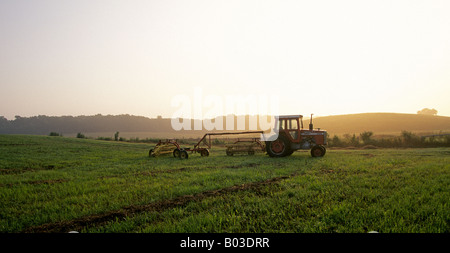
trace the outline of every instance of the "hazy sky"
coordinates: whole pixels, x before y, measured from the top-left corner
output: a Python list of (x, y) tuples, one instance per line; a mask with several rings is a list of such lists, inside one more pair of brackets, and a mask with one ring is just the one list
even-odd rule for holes
[(277, 95), (280, 99), (279, 109), (281, 114), (330, 115), (369, 112), (388, 112), (413, 113), (425, 107), (438, 109), (438, 115), (450, 116), (450, 0), (439, 0), (313, 1), (185, 0), (133, 1), (103, 0), (0, 0), (0, 115), (13, 120), (15, 115), (26, 116), (44, 115), (55, 116), (65, 115), (124, 114), (171, 117), (177, 109), (170, 102), (175, 95), (186, 95), (193, 98), (194, 86), (208, 94), (217, 96), (262, 94)]

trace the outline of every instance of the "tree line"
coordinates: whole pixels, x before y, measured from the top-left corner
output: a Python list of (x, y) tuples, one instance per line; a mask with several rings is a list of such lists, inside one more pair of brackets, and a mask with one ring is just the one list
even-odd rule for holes
[(331, 147), (354, 147), (375, 148), (379, 147), (386, 148), (399, 148), (442, 147), (450, 147), (450, 134), (439, 134), (427, 136), (421, 136), (409, 131), (402, 131), (399, 136), (379, 137), (374, 137), (374, 133), (371, 131), (366, 131), (357, 135), (345, 134), (340, 137), (336, 135), (328, 139), (328, 145)]
[[(15, 116), (15, 120), (8, 120), (4, 117), (0, 115), (0, 134), (26, 134), (47, 135), (51, 133), (55, 135), (79, 133), (106, 132), (168, 132), (177, 131), (172, 128), (172, 119), (159, 116), (156, 118), (150, 118), (142, 116), (136, 116), (127, 114), (121, 115), (104, 115), (99, 114), (91, 116), (47, 116), (43, 115), (28, 117)], [(238, 116), (234, 115), (234, 129), (237, 129), (238, 120), (245, 121), (245, 129), (249, 129), (249, 117), (259, 117), (257, 116)], [(193, 130), (196, 122), (201, 120), (193, 120), (187, 119)], [(223, 128), (226, 129), (226, 125), (225, 116), (222, 116)], [(204, 128), (198, 131), (207, 131)], [(213, 120), (216, 120), (221, 117), (217, 117)]]
[(16, 116), (14, 120), (8, 120), (4, 117), (0, 115), (0, 134), (26, 134), (47, 135), (50, 133), (66, 133), (89, 132), (114, 132), (118, 131), (129, 132), (166, 132), (172, 130), (170, 119), (158, 118), (149, 118), (141, 116), (123, 115), (100, 115), (86, 116), (48, 116), (42, 115), (30, 117), (26, 117)]

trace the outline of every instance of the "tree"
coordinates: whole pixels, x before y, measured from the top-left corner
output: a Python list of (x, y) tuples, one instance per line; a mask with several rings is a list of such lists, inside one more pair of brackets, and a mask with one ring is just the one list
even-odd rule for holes
[(5, 125), (9, 122), (8, 121), (4, 116), (0, 116), (0, 125)]
[(366, 131), (362, 133), (360, 133), (360, 136), (364, 144), (366, 144), (366, 145), (371, 143), (371, 138), (373, 134), (374, 133), (370, 131)]
[(359, 142), (359, 137), (355, 137), (357, 136), (354, 134), (352, 135), (348, 134), (344, 134), (344, 138), (345, 138), (347, 144), (350, 145), (354, 146), (358, 146)]
[(404, 130), (401, 133), (401, 138), (403, 142), (404, 145), (408, 147), (417, 146), (419, 143), (420, 145), (420, 139), (418, 136), (411, 132)]
[(417, 111), (417, 114), (430, 115), (437, 115), (437, 110), (433, 108), (434, 109), (425, 108), (419, 111)]
[(337, 135), (333, 135), (335, 136), (331, 139), (332, 146), (337, 146), (335, 147), (341, 146), (343, 145), (342, 141), (340, 139)]

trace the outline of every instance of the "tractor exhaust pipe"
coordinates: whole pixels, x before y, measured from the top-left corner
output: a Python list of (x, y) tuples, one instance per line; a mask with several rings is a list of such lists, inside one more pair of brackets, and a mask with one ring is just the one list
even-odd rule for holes
[(313, 129), (312, 116), (314, 114), (311, 114), (310, 122), (309, 126), (309, 130), (312, 131)]

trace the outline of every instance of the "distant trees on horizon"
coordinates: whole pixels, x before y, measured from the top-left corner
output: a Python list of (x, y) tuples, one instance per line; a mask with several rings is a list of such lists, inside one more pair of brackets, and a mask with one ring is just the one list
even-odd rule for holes
[(417, 114), (430, 115), (437, 115), (437, 110), (433, 108), (434, 109), (425, 108), (419, 111), (417, 111)]
[(116, 132), (120, 131), (125, 132), (136, 132), (147, 131), (151, 132), (170, 131), (170, 119), (152, 119), (141, 116), (123, 115), (102, 115), (98, 114), (93, 116), (48, 116), (42, 115), (30, 117), (26, 117), (16, 116), (14, 120), (8, 120), (4, 117), (0, 115), (0, 134), (29, 134), (48, 135), (49, 132), (66, 133), (93, 132)]
[[(141, 116), (126, 115), (104, 115), (99, 114), (91, 116), (48, 116), (42, 115), (30, 117), (24, 117), (18, 116), (13, 120), (9, 120), (0, 115), (0, 134), (28, 134), (47, 135), (51, 132), (62, 134), (69, 136), (79, 133), (85, 134), (105, 132), (111, 133), (114, 139), (120, 139), (119, 132), (124, 134), (132, 132), (165, 133), (177, 132), (172, 128), (171, 119), (161, 117), (153, 118), (149, 118)], [(314, 119), (314, 127), (327, 130), (330, 135), (335, 134), (353, 133), (360, 134), (366, 131), (371, 131), (378, 134), (395, 133), (399, 133), (403, 130), (422, 133), (450, 132), (450, 117), (432, 115), (416, 114), (372, 113), (365, 114), (345, 115), (341, 115), (322, 117), (318, 117)], [(374, 139), (374, 136), (369, 133), (364, 133), (364, 135), (359, 135), (351, 136), (347, 139), (354, 140), (359, 139), (363, 142)], [(192, 133), (198, 134), (208, 132), (207, 130), (192, 131)], [(249, 120), (245, 119), (246, 124), (244, 129), (248, 129)], [(309, 121), (304, 121), (304, 126), (307, 126)], [(235, 126), (239, 120), (235, 118)], [(432, 113), (438, 112), (430, 109)], [(191, 120), (192, 125), (196, 120)], [(422, 109), (422, 113), (428, 111)]]
[(329, 139), (328, 146), (331, 147), (341, 147), (346, 148), (350, 147), (361, 148), (413, 148), (436, 147), (450, 147), (450, 134), (439, 134), (427, 136), (420, 136), (412, 132), (403, 130), (399, 136), (377, 137), (375, 139), (373, 131), (365, 131), (359, 134), (359, 136), (355, 135), (345, 134), (340, 137), (336, 135)]

